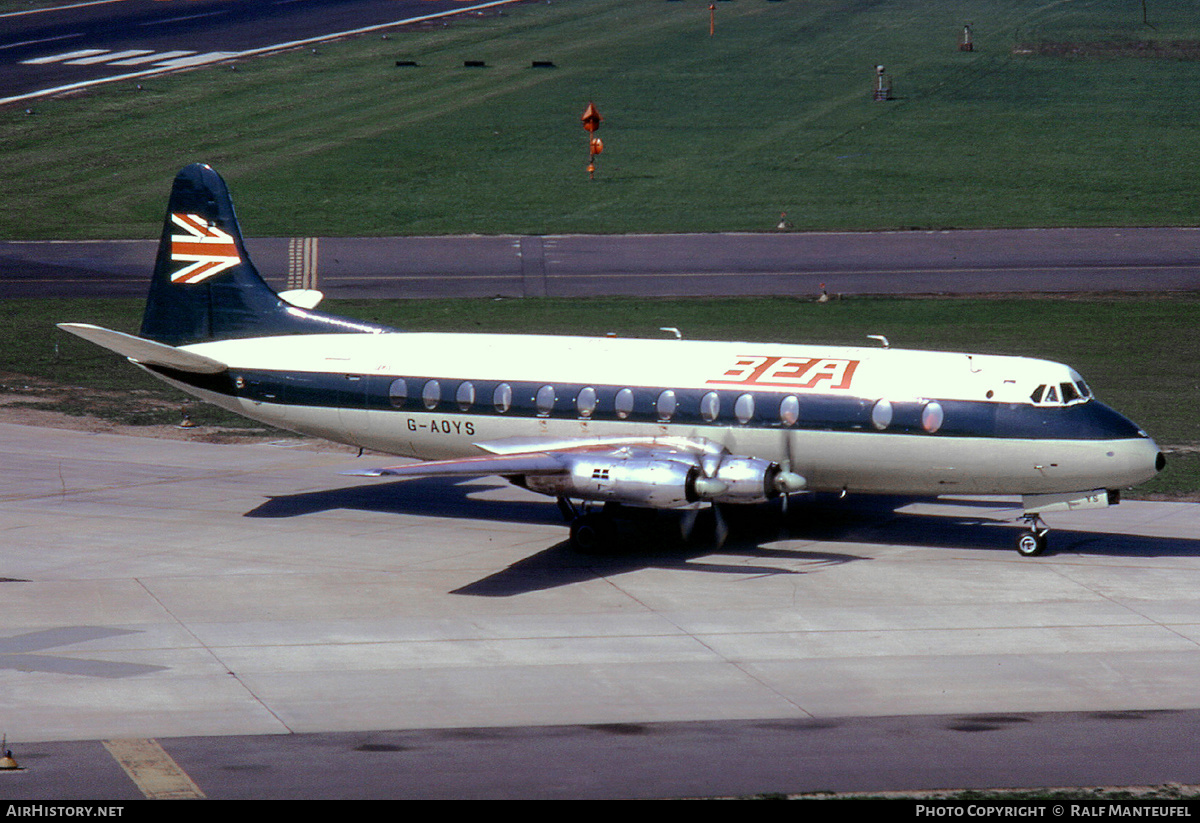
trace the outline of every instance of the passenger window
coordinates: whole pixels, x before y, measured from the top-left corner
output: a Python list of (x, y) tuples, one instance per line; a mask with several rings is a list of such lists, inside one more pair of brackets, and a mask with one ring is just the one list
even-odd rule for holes
[(423, 401), (426, 408), (431, 410), (436, 408), (440, 401), (441, 392), (440, 391), (440, 383), (436, 380), (428, 380), (423, 388), (422, 397)]
[(631, 389), (625, 388), (616, 394), (615, 403), (615, 410), (618, 417), (622, 419), (629, 417), (633, 410), (634, 406), (634, 395)]
[(935, 401), (931, 401), (924, 406), (922, 413), (922, 428), (929, 433), (935, 433), (942, 427), (944, 420), (944, 413), (943, 409), (939, 403)]
[(503, 414), (510, 410), (512, 406), (512, 389), (508, 384), (502, 383), (497, 386), (493, 393), (493, 406), (497, 412)]
[(539, 416), (547, 416), (553, 411), (556, 400), (556, 393), (554, 387), (550, 385), (545, 385), (538, 390), (535, 401), (537, 410)]
[(456, 401), (461, 411), (468, 411), (473, 405), (475, 401), (475, 390), (473, 384), (469, 382), (463, 382), (459, 387), (456, 394)]
[(753, 395), (747, 393), (739, 396), (735, 404), (735, 416), (739, 422), (744, 424), (754, 417), (755, 403)]
[(716, 420), (720, 413), (720, 396), (715, 392), (708, 392), (702, 399), (700, 405), (700, 410), (702, 418), (707, 422), (712, 422)]
[(576, 402), (577, 411), (581, 417), (588, 418), (593, 414), (597, 404), (597, 395), (595, 389), (591, 387), (587, 387), (582, 389), (577, 397)]
[(798, 421), (800, 408), (797, 396), (786, 396), (781, 403), (779, 414), (781, 423), (789, 426), (793, 425)]
[(407, 386), (406, 381), (402, 378), (397, 378), (390, 384), (389, 391), (389, 398), (391, 405), (395, 408), (402, 408), (406, 404), (407, 398)]
[(660, 422), (665, 422), (670, 420), (676, 411), (677, 403), (675, 392), (669, 389), (663, 391), (659, 396), (656, 405), (656, 411)]
[(871, 416), (872, 424), (874, 428), (881, 431), (886, 429), (891, 425), (893, 417), (893, 407), (891, 403), (885, 399), (881, 399), (875, 403), (872, 409)]

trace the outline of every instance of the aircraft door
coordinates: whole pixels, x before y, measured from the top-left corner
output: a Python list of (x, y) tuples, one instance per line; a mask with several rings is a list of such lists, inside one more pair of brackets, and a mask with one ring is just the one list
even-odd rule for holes
[(362, 374), (348, 373), (336, 376), (338, 384), (337, 390), (338, 402), (337, 410), (338, 418), (345, 431), (347, 439), (360, 444), (370, 433), (372, 417), (368, 410), (372, 377)]

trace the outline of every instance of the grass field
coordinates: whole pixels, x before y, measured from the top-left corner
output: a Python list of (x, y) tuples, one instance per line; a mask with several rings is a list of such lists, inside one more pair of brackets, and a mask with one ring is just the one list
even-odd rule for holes
[[(247, 231), (259, 235), (392, 235), (442, 233), (656, 232), (772, 229), (783, 211), (798, 229), (1163, 224), (1195, 224), (1198, 212), (1192, 177), (1200, 152), (1192, 103), (1200, 92), (1200, 60), (1014, 55), (1021, 43), (1200, 39), (1192, 1), (1151, 0), (1151, 28), (1143, 24), (1140, 4), (1126, 0), (1076, 0), (1070, 3), (1021, 0), (731, 0), (717, 3), (716, 35), (709, 37), (707, 0), (555, 0), (510, 6), (500, 13), (355, 40), (151, 80), (104, 87), (77, 97), (0, 110), (0, 238), (109, 238), (155, 236), (164, 192), (177, 168), (196, 159), (210, 162), (238, 187)], [(605, 115), (598, 175), (588, 181), (586, 137), (578, 118), (590, 100)], [(896, 101), (871, 101), (875, 64), (884, 63), (895, 82)], [(975, 52), (957, 51), (962, 24), (974, 26)], [(553, 60), (555, 69), (530, 68), (533, 60)], [(487, 68), (463, 68), (467, 59), (486, 61)]]

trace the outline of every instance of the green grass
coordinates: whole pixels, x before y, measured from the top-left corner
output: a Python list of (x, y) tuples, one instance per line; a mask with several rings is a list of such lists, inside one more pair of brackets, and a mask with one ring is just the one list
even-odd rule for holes
[[(1190, 100), (1200, 95), (1200, 61), (1029, 57), (1012, 54), (1015, 42), (1200, 38), (1191, 2), (1162, 0), (1151, 3), (1152, 30), (1142, 25), (1140, 4), (1119, 0), (1043, 3), (1030, 0), (895, 0), (867, 3), (844, 0), (740, 0), (718, 3), (716, 37), (708, 37), (707, 1), (557, 0), (508, 6), (502, 13), (338, 43), (171, 76), (99, 88), (79, 97), (0, 110), (0, 238), (155, 237), (165, 192), (176, 169), (196, 159), (213, 163), (236, 187), (247, 231), (261, 236), (768, 230), (785, 210), (797, 229), (1195, 224), (1193, 179), (1200, 151)], [(597, 179), (586, 179), (586, 137), (578, 118), (590, 100), (605, 115)], [(889, 66), (898, 100), (875, 104), (870, 96), (876, 62)], [(959, 53), (955, 38), (968, 20), (974, 27), (976, 52)], [(465, 59), (486, 60), (487, 69), (463, 68)], [(556, 69), (532, 69), (532, 60), (553, 60)], [(396, 68), (396, 59), (416, 60), (416, 68)]]
[[(385, 301), (331, 301), (326, 310), (409, 330), (560, 333), (657, 337), (661, 326), (679, 326), (687, 338), (864, 344), (868, 334), (884, 334), (898, 347), (1037, 356), (1071, 364), (1083, 374), (1100, 399), (1138, 422), (1163, 446), (1177, 450), (1200, 447), (1200, 420), (1193, 411), (1200, 383), (1200, 339), (1174, 331), (1191, 323), (1200, 311), (1200, 296), (1165, 298), (1123, 298), (1066, 300), (856, 299), (820, 304), (806, 300), (772, 298), (661, 300), (611, 298), (571, 299)], [(104, 300), (12, 300), (0, 318), (0, 370), (77, 388), (85, 397), (91, 390), (129, 394), (128, 410), (121, 419), (131, 422), (156, 401), (182, 402), (183, 397), (110, 354), (53, 327), (57, 321), (89, 322), (136, 333), (143, 304), (136, 299)], [(1200, 452), (1172, 453), (1168, 470), (1141, 490), (1146, 493), (1193, 494), (1200, 492)], [(230, 424), (230, 418), (204, 408), (192, 416), (200, 422)], [(1136, 345), (1113, 344), (1136, 339)]]

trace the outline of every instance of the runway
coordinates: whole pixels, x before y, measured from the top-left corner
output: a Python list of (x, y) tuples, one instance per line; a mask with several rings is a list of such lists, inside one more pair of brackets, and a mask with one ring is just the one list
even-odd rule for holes
[[(786, 296), (889, 294), (1077, 293), (1197, 291), (1200, 287), (1200, 232), (1191, 228), (1113, 228), (894, 232), (631, 235), (491, 236), (364, 238), (316, 238), (316, 286), (332, 298), (581, 297), (600, 294), (649, 297), (741, 295)], [(0, 297), (145, 296), (157, 240), (103, 242), (0, 242)], [(290, 238), (248, 238), (247, 248), (261, 274), (276, 288), (295, 287), (288, 275), (297, 267)]]
[(0, 773), (0, 798), (134, 799), (151, 793), (122, 769), (122, 751), (150, 745), (187, 779), (181, 797), (649, 797), (1014, 786), (1200, 784), (1200, 760), (1193, 745), (1200, 718), (1200, 605), (1200, 506), (1130, 501), (1109, 509), (1051, 516), (1051, 553), (1023, 560), (1011, 548), (1012, 500), (919, 502), (870, 499), (810, 502), (782, 529), (745, 533), (722, 549), (646, 547), (618, 558), (574, 554), (554, 502), (490, 479), (387, 482), (341, 476), (356, 460), (351, 450), (311, 450), (301, 441), (229, 446), (0, 425), (5, 478), (0, 483), (0, 576), (5, 628), (0, 643), (1, 726), (24, 771)]
[(389, 31), (396, 27), (466, 13), (494, 13), (514, 0), (288, 0), (188, 0), (187, 4), (160, 0), (93, 0), (0, 14), (0, 87), (5, 90), (0, 104), (28, 104), (43, 97), (74, 92), (110, 82), (133, 81), (162, 74), (319, 44), (348, 36)]

